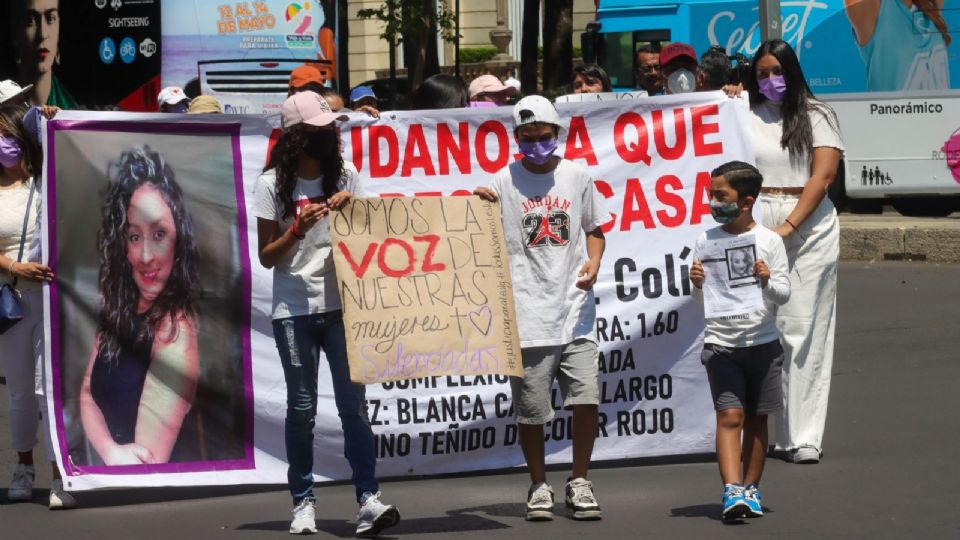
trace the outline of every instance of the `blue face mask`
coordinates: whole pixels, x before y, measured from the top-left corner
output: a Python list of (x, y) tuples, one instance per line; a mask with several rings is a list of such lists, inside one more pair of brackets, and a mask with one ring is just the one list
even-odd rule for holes
[(558, 143), (556, 137), (546, 141), (528, 142), (518, 142), (519, 152), (536, 165), (543, 165), (548, 162), (550, 158), (557, 149)]
[(737, 202), (727, 202), (725, 203), (712, 200), (710, 202), (711, 215), (718, 224), (725, 224), (739, 217), (741, 213), (739, 205)]

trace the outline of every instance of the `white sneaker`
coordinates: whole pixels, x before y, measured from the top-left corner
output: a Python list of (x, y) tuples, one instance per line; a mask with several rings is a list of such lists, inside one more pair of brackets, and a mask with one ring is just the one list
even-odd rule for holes
[(602, 515), (599, 505), (592, 488), (592, 483), (584, 478), (573, 478), (568, 481), (565, 488), (566, 498), (566, 507), (573, 509), (573, 518), (577, 520), (592, 520), (601, 519)]
[(35, 467), (32, 465), (26, 465), (18, 463), (15, 468), (13, 476), (8, 492), (8, 500), (12, 502), (23, 502), (32, 500), (33, 494), (33, 487), (35, 476)]
[(554, 493), (553, 489), (545, 481), (538, 484), (532, 484), (528, 492), (525, 519), (529, 521), (544, 521), (553, 519)]
[(815, 464), (819, 463), (821, 455), (820, 451), (816, 448), (808, 446), (798, 447), (793, 453), (792, 462), (798, 464)]
[(357, 520), (356, 537), (370, 537), (377, 536), (381, 530), (397, 525), (400, 521), (400, 515), (398, 509), (392, 505), (385, 505), (379, 499), (382, 493), (378, 492), (374, 494), (370, 493), (365, 494), (367, 498), (361, 506), (357, 516)]
[(65, 491), (63, 487), (63, 483), (62, 479), (55, 479), (51, 484), (49, 496), (49, 507), (51, 510), (58, 509), (66, 509), (75, 508), (77, 505), (77, 501), (70, 493)]
[(309, 499), (304, 499), (292, 510), (293, 518), (289, 530), (289, 534), (313, 534), (317, 532), (315, 516), (315, 509), (314, 502)]

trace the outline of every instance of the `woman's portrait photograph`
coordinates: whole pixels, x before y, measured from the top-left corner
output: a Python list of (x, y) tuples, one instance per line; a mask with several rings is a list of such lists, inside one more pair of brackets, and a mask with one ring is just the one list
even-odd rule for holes
[(234, 154), (231, 134), (117, 133), (106, 131), (68, 129), (55, 131), (57, 160), (54, 189), (57, 204), (56, 221), (70, 227), (53, 227), (57, 253), (57, 285), (50, 304), (59, 310), (59, 340), (53, 339), (53, 363), (59, 367), (63, 432), (70, 464), (80, 475), (89, 467), (122, 473), (123, 466), (167, 466), (177, 472), (176, 464), (245, 460), (252, 434), (248, 433), (245, 368), (250, 363), (242, 340), (248, 331), (243, 314), (249, 312), (249, 267), (241, 250)]

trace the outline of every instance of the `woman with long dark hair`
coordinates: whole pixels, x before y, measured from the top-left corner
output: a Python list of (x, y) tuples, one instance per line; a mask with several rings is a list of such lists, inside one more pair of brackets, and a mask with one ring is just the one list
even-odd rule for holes
[(339, 133), (334, 123), (339, 117), (319, 94), (307, 91), (288, 96), (281, 109), (283, 129), (256, 187), (255, 198), (260, 263), (273, 271), (273, 331), (285, 378), (287, 393), (287, 411), (285, 421), (285, 442), (288, 464), (288, 483), (294, 506), (290, 534), (316, 533), (313, 482), (313, 430), (316, 418), (320, 353), (324, 353), (331, 372), (334, 397), (344, 436), (344, 454), (350, 465), (359, 508), (356, 535), (370, 537), (400, 521), (396, 507), (382, 504), (375, 472), (376, 462), (374, 439), (367, 412), (364, 386), (350, 382), (345, 333), (327, 220), (331, 209), (337, 209), (363, 190), (356, 169), (342, 160), (339, 144)]
[(107, 169), (110, 180), (103, 203), (101, 227), (98, 234), (98, 248), (101, 259), (99, 282), (102, 299), (96, 336), (81, 388), (80, 409), (85, 436), (105, 465), (130, 465), (168, 463), (185, 417), (190, 410), (199, 374), (198, 334), (196, 304), (200, 292), (198, 252), (193, 222), (171, 168), (161, 155), (145, 146), (123, 152)]
[(410, 97), (410, 109), (415, 110), (422, 110), (456, 108), (463, 108), (469, 105), (470, 98), (468, 89), (463, 80), (456, 76), (440, 73), (427, 78), (413, 92)]
[(762, 225), (777, 232), (783, 239), (787, 250), (792, 294), (789, 302), (779, 308), (778, 321), (786, 356), (783, 377), (785, 405), (779, 421), (778, 446), (787, 451), (795, 463), (816, 463), (820, 459), (831, 377), (836, 311), (837, 262), (839, 253), (839, 224), (836, 212), (826, 192), (835, 178), (843, 151), (843, 146), (836, 115), (828, 105), (816, 99), (807, 84), (798, 59), (790, 45), (780, 39), (762, 43), (752, 62), (751, 77), (744, 81), (749, 92), (753, 117), (752, 137), (758, 167), (765, 180), (755, 211)]
[[(28, 111), (24, 105), (0, 104), (0, 285), (9, 284), (19, 291), (24, 318), (0, 335), (0, 357), (7, 380), (9, 425), (12, 446), (19, 456), (8, 491), (8, 501), (28, 501), (32, 499), (35, 474), (33, 450), (38, 438), (38, 414), (47, 422), (48, 413), (42, 387), (43, 359), (44, 341), (42, 285), (54, 279), (51, 269), (41, 262), (38, 220), (41, 208), (40, 181), (42, 174), (42, 152), (38, 143), (24, 125), (23, 118)], [(76, 505), (75, 499), (64, 491), (49, 434), (45, 437), (47, 457), (51, 463), (53, 476), (49, 497), (49, 508), (68, 508)]]

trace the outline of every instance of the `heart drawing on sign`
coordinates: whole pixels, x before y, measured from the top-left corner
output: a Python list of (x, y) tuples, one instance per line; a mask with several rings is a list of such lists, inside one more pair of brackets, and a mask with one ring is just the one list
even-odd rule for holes
[(489, 306), (483, 306), (469, 313), (469, 318), (474, 327), (485, 336), (489, 334), (492, 320), (492, 312)]

